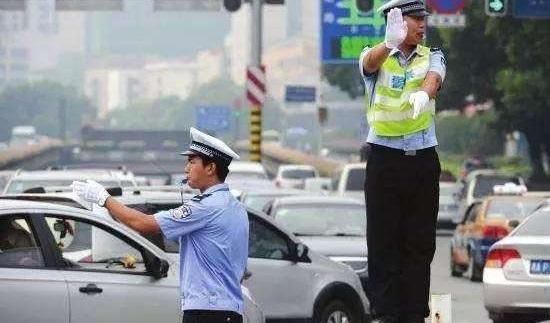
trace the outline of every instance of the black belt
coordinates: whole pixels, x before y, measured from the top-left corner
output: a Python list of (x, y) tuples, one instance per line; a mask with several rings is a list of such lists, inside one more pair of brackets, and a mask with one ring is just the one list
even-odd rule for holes
[(381, 145), (370, 143), (369, 144), (371, 147), (372, 151), (380, 152), (381, 153), (392, 154), (401, 156), (405, 155), (406, 156), (419, 156), (435, 152), (435, 146), (417, 150), (405, 150), (393, 148)]

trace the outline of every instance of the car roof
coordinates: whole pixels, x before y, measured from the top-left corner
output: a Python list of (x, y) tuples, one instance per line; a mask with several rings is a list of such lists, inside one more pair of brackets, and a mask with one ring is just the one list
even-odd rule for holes
[(229, 166), (229, 171), (250, 172), (258, 172), (265, 173), (265, 169), (263, 165), (262, 164), (258, 162), (244, 161), (233, 161)]
[(299, 170), (305, 169), (303, 170), (315, 170), (315, 167), (311, 165), (297, 164), (284, 164), (279, 166), (279, 170), (300, 169)]
[(466, 181), (470, 181), (474, 179), (476, 177), (481, 175), (492, 176), (514, 177), (520, 178), (519, 177), (521, 176), (513, 174), (509, 174), (504, 172), (492, 169), (479, 169), (471, 172), (467, 175), (466, 180)]
[(247, 191), (244, 193), (248, 196), (269, 196), (290, 195), (308, 195), (306, 194), (312, 195), (311, 191), (300, 190), (298, 189), (274, 188), (276, 189), (262, 189)]
[(360, 205), (364, 205), (364, 203), (358, 199), (344, 196), (329, 195), (331, 196), (323, 195), (314, 195), (304, 196), (300, 196), (291, 196), (281, 197), (274, 200), (277, 205), (289, 205), (320, 204), (324, 205), (331, 204), (339, 204)]
[(84, 171), (78, 170), (40, 170), (38, 171), (21, 171), (16, 174), (12, 177), (12, 180), (51, 180), (68, 179), (66, 180), (75, 179), (102, 179), (118, 181), (118, 180), (110, 171), (104, 170), (88, 170)]

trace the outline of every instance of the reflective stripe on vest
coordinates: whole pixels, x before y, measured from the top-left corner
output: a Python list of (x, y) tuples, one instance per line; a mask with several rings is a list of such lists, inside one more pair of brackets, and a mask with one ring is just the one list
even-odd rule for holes
[(416, 119), (412, 119), (413, 109), (409, 101), (410, 94), (420, 89), (429, 68), (430, 48), (419, 45), (417, 47), (417, 53), (408, 66), (404, 68), (400, 66), (398, 59), (393, 55), (387, 58), (378, 72), (374, 92), (375, 96), (373, 101), (369, 96), (369, 92), (365, 95), (367, 111), (367, 119), (377, 135), (386, 136), (400, 136), (414, 133), (428, 128), (432, 122), (433, 116), (435, 112), (435, 100), (432, 99), (420, 113)]

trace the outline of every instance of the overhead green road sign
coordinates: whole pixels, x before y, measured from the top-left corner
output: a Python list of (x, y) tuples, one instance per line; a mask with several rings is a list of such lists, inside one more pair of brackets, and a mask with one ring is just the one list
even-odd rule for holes
[[(361, 12), (357, 7), (356, 0), (322, 0), (321, 9), (321, 19), (322, 37), (321, 56), (323, 63), (356, 63), (362, 49), (366, 46), (372, 46), (384, 40), (385, 24), (383, 16), (373, 10), (366, 12)], [(384, 0), (373, 0), (373, 8), (377, 8), (383, 4)]]

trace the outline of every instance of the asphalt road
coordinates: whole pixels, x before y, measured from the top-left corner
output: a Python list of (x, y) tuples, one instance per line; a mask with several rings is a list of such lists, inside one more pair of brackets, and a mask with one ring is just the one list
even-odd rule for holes
[(442, 294), (450, 293), (452, 301), (452, 323), (491, 323), (492, 321), (488, 318), (488, 314), (483, 305), (483, 284), (478, 282), (471, 282), (467, 277), (458, 278), (450, 276), (449, 264), (450, 254), (450, 235), (443, 235), (439, 234), (437, 238), (436, 247), (436, 253), (432, 264), (431, 287), (431, 294)]

